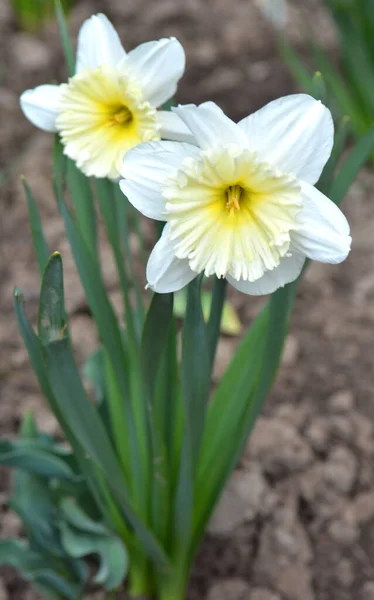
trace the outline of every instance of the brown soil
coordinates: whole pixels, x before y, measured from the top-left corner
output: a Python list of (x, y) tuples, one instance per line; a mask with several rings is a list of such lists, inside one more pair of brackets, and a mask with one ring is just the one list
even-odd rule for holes
[[(243, 458), (226, 489), (196, 563), (188, 596), (189, 600), (374, 600), (374, 430), (372, 334), (374, 321), (373, 231), (374, 205), (370, 192), (374, 177), (365, 171), (352, 188), (344, 207), (352, 225), (354, 243), (350, 258), (340, 266), (313, 265), (301, 287), (281, 371)], [(63, 63), (55, 26), (49, 25), (37, 38), (18, 31), (7, 2), (0, 3), (0, 170), (8, 168), (9, 179), (0, 183), (0, 245), (0, 433), (13, 436), (26, 409), (34, 409), (40, 426), (51, 433), (57, 431), (54, 419), (46, 410), (17, 331), (11, 305), (12, 289), (16, 282), (25, 292), (29, 314), (35, 317), (39, 287), (39, 279), (31, 245), (24, 197), (19, 182), (19, 173), (26, 174), (41, 208), (50, 247), (64, 253), (67, 301), (78, 358), (82, 361), (97, 343), (51, 193), (50, 162), (51, 137), (34, 129), (24, 118), (18, 106), (18, 95), (27, 87), (64, 77)], [(175, 35), (185, 45), (188, 67), (177, 97), (180, 102), (198, 102), (212, 98), (234, 118), (242, 117), (274, 97), (294, 91), (290, 77), (278, 57), (273, 33), (251, 1), (201, 0), (171, 0), (124, 2), (120, 0), (79, 0), (71, 16), (72, 32), (76, 33), (84, 18), (101, 9), (113, 20), (127, 48), (149, 39)], [(319, 0), (304, 0), (304, 8), (320, 42), (330, 49), (334, 45), (333, 32)], [(38, 596), (10, 569), (1, 569), (0, 600), (35, 600)], [(20, 534), (18, 520), (6, 508), (10, 474), (0, 470), (1, 538)], [(245, 329), (261, 303), (258, 299), (230, 293)], [(219, 377), (231, 356), (237, 339), (221, 338), (215, 377)], [(288, 33), (295, 43), (302, 44), (301, 12), (293, 3)], [(115, 303), (118, 293), (109, 251), (104, 244), (103, 251), (106, 262), (106, 282)]]

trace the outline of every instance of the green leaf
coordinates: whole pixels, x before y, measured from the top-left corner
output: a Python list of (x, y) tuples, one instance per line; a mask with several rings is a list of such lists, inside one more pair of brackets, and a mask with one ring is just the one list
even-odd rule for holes
[(320, 178), (316, 187), (323, 193), (329, 197), (332, 184), (334, 180), (336, 168), (343, 153), (345, 148), (348, 136), (350, 132), (350, 121), (349, 117), (343, 117), (338, 124), (335, 136), (333, 149), (329, 159), (324, 168)]
[(40, 434), (39, 433), (32, 411), (28, 410), (23, 416), (20, 428), (20, 437), (24, 439), (30, 438), (33, 439), (38, 438)]
[(18, 325), (34, 370), (38, 378), (43, 393), (60, 424), (68, 441), (71, 445), (75, 456), (82, 472), (85, 476), (89, 487), (94, 498), (104, 517), (112, 522), (123, 532), (123, 526), (122, 521), (117, 518), (116, 507), (107, 500), (110, 494), (104, 479), (97, 472), (97, 467), (88, 461), (86, 457), (86, 452), (82, 447), (80, 440), (76, 438), (62, 411), (54, 395), (48, 378), (40, 341), (33, 330), (25, 315), (23, 307), (23, 294), (17, 287), (14, 292), (14, 304)]
[(77, 223), (84, 240), (93, 257), (97, 260), (97, 231), (96, 222), (95, 203), (91, 188), (89, 179), (81, 172), (73, 161), (68, 158), (67, 165), (67, 179), (68, 187), (73, 203)]
[(153, 297), (147, 316), (143, 331), (141, 352), (142, 374), (145, 397), (143, 401), (148, 408), (150, 439), (151, 437), (152, 465), (152, 489), (151, 493), (153, 528), (158, 538), (167, 543), (170, 509), (170, 487), (165, 434), (168, 427), (169, 414), (164, 402), (167, 397), (161, 398), (157, 396), (157, 382), (160, 375), (164, 357), (173, 321), (173, 294), (156, 294)]
[[(42, 291), (46, 290), (46, 300), (41, 300), (43, 304), (43, 319), (47, 325), (43, 325), (44, 347), (43, 352), (50, 385), (59, 408), (75, 437), (86, 450), (86, 460), (93, 459), (100, 469), (115, 493), (120, 499), (126, 517), (145, 546), (156, 562), (167, 563), (167, 558), (157, 541), (138, 516), (132, 505), (132, 501), (111, 443), (96, 409), (88, 397), (83, 385), (67, 338), (60, 335), (55, 336), (53, 332), (57, 329), (65, 332), (66, 326), (63, 308), (63, 274), (61, 266), (61, 261), (58, 256), (48, 264), (49, 268), (45, 275), (46, 281), (42, 281)], [(52, 286), (54, 302), (48, 302), (48, 291)], [(55, 298), (54, 293), (61, 296)]]
[(206, 411), (208, 402), (210, 382), (210, 357), (206, 329), (200, 300), (201, 278), (197, 278), (188, 285), (187, 310), (182, 332), (182, 348), (181, 381), (183, 398), (185, 409), (185, 423), (183, 443), (181, 449), (180, 465), (177, 480), (177, 486), (174, 515), (173, 546), (173, 558), (179, 564), (185, 558), (190, 542), (194, 496), (195, 473), (199, 462), (200, 449), (204, 428)]
[(88, 533), (99, 535), (107, 535), (108, 531), (104, 524), (93, 520), (80, 508), (74, 498), (64, 498), (60, 504), (60, 508), (63, 518), (67, 520), (71, 525)]
[(190, 440), (193, 455), (196, 461), (200, 451), (201, 439), (204, 427), (206, 409), (208, 402), (210, 383), (210, 362), (207, 333), (202, 310), (200, 297), (201, 279), (197, 278), (189, 284), (186, 314), (182, 334), (182, 354), (181, 375), (182, 389), (185, 405), (187, 434)]
[[(207, 327), (207, 337), (209, 349), (211, 370), (213, 369), (216, 352), (221, 326), (222, 317), (225, 310), (225, 299), (227, 283), (225, 278), (216, 278), (214, 280), (212, 297), (211, 298), (209, 319)], [(204, 306), (203, 311), (204, 313)]]
[(351, 185), (357, 176), (362, 167), (369, 159), (374, 150), (374, 125), (368, 132), (356, 145), (344, 161), (330, 189), (329, 196), (333, 202), (339, 205), (347, 193)]
[(78, 558), (93, 554), (98, 554), (100, 559), (100, 567), (94, 579), (95, 583), (103, 585), (107, 589), (112, 589), (120, 585), (123, 581), (127, 572), (128, 564), (128, 559), (126, 550), (122, 542), (115, 536), (109, 533), (104, 526), (91, 520), (73, 501), (66, 499), (63, 504), (62, 508), (65, 519), (60, 522), (60, 528), (62, 536), (62, 543), (67, 553), (74, 558)]
[(327, 91), (325, 83), (323, 76), (321, 72), (317, 71), (314, 75), (312, 81), (312, 86), (313, 94), (312, 92), (313, 97), (319, 100), (325, 104), (327, 103)]
[(283, 60), (302, 89), (312, 94), (313, 90), (312, 76), (308, 69), (305, 66), (304, 62), (293, 48), (286, 38), (282, 37), (279, 41), (279, 48), (280, 54)]
[(171, 323), (173, 315), (173, 294), (159, 294), (155, 293), (148, 311), (146, 321), (143, 329), (141, 355), (143, 379), (151, 406), (154, 402), (154, 386), (160, 366), (161, 357), (165, 347), (168, 333), (168, 329)]
[(50, 343), (67, 337), (67, 326), (65, 313), (63, 289), (62, 270), (62, 262), (61, 255), (55, 252), (51, 257), (46, 267), (42, 282), (39, 305), (38, 320), (38, 329), (40, 340), (44, 346)]
[[(242, 328), (241, 323), (237, 314), (234, 308), (230, 302), (227, 299), (224, 303), (222, 310), (222, 316), (220, 326), (220, 332), (226, 335), (235, 336), (240, 335)], [(214, 306), (216, 311), (218, 310), (217, 301), (212, 302), (214, 293), (214, 286), (213, 288), (213, 292), (202, 290), (201, 295), (201, 303), (205, 322), (208, 324), (211, 312), (211, 307)], [(187, 299), (187, 294), (185, 289), (174, 294), (174, 316), (179, 319), (184, 319), (186, 313)], [(217, 286), (221, 285), (225, 285), (226, 280), (222, 279)]]
[(0, 565), (9, 565), (19, 570), (25, 578), (34, 584), (45, 593), (48, 598), (60, 600), (77, 600), (81, 597), (82, 591), (82, 585), (78, 583), (70, 582), (54, 570), (56, 563), (49, 560), (47, 556), (35, 552), (28, 547), (25, 543), (18, 540), (6, 540), (0, 542)]
[(23, 176), (21, 179), (23, 184), (28, 204), (29, 218), (34, 247), (38, 263), (40, 273), (42, 276), (49, 257), (49, 253), (48, 246), (45, 239), (42, 224), (36, 203), (26, 179)]
[(66, 462), (51, 451), (46, 448), (44, 443), (37, 440), (26, 440), (10, 441), (2, 439), (0, 442), (0, 463), (6, 466), (13, 468), (23, 469), (31, 473), (38, 474), (45, 477), (52, 477), (74, 481), (79, 479)]
[(72, 77), (75, 73), (75, 62), (74, 55), (64, 14), (61, 4), (60, 0), (55, 0), (55, 7), (56, 17), (59, 29), (60, 37), (62, 42), (65, 58), (68, 74), (69, 77)]
[(105, 395), (105, 378), (104, 355), (104, 347), (100, 347), (95, 351), (94, 351), (84, 363), (82, 371), (83, 375), (91, 384), (94, 390), (94, 394), (96, 402), (99, 406), (104, 401)]

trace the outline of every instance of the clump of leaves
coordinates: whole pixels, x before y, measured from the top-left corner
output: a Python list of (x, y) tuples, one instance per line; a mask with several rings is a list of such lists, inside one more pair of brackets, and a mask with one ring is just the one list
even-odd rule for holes
[(25, 539), (9, 539), (0, 542), (0, 565), (9, 565), (19, 570), (25, 579), (31, 582), (45, 598), (56, 600), (78, 600), (86, 592), (98, 586), (110, 590), (119, 586), (125, 578), (127, 570), (127, 552), (121, 540), (109, 530), (105, 523), (100, 522), (96, 504), (87, 487), (71, 450), (58, 443), (50, 436), (39, 431), (31, 414), (26, 414), (22, 425), (20, 438), (16, 441), (0, 440), (0, 464), (15, 468), (9, 507), (17, 513), (23, 524)]

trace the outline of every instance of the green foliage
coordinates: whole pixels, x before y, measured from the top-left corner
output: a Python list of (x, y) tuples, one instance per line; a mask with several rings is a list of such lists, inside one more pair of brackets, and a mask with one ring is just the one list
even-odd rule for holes
[[(48, 598), (77, 600), (93, 588), (115, 589), (125, 584), (132, 595), (146, 595), (162, 600), (183, 600), (191, 564), (218, 499), (239, 458), (274, 380), (287, 333), (299, 280), (275, 292), (251, 324), (220, 382), (211, 392), (211, 378), (220, 332), (237, 333), (241, 326), (226, 299), (226, 281), (216, 279), (211, 292), (202, 291), (202, 277), (190, 283), (185, 294), (154, 294), (147, 311), (135, 275), (133, 248), (134, 241), (144, 270), (143, 251), (145, 246), (139, 220), (114, 182), (100, 180), (90, 183), (64, 155), (57, 135), (54, 148), (54, 194), (99, 340), (99, 345), (80, 371), (74, 357), (64, 299), (63, 262), (58, 251), (50, 255), (33, 193), (24, 181), (34, 245), (42, 278), (37, 328), (36, 332), (26, 317), (22, 292), (16, 287), (13, 303), (19, 328), (47, 404), (56, 417), (64, 437), (63, 444), (39, 432), (30, 414), (25, 417), (19, 441), (0, 441), (0, 462), (15, 470), (11, 507), (21, 516), (27, 541), (10, 540), (0, 543), (0, 562), (14, 565)], [(347, 135), (347, 121), (339, 118), (334, 149), (318, 187), (339, 205), (357, 173), (374, 149), (374, 131), (370, 129), (339, 166)], [(100, 260), (97, 231), (97, 220), (101, 217), (117, 270), (121, 297), (120, 315), (115, 310), (104, 283), (105, 266)], [(294, 62), (307, 90), (322, 100), (329, 96), (330, 79), (323, 73), (311, 79), (298, 58)], [(69, 72), (74, 72), (71, 49), (63, 14), (57, 3), (58, 18)], [(178, 332), (180, 316), (184, 321)]]
[[(374, 124), (374, 15), (373, 4), (371, 0), (325, 0), (325, 4), (331, 16), (336, 29), (339, 45), (339, 64), (335, 65), (326, 52), (314, 42), (310, 42), (310, 52), (312, 59), (313, 69), (321, 72), (325, 83), (329, 104), (335, 117), (339, 121), (345, 116), (349, 117), (352, 131), (357, 139), (368, 131)], [(305, 66), (304, 61), (286, 40), (282, 39), (280, 43), (281, 54), (295, 78), (303, 89), (315, 96), (309, 68)]]
[[(211, 397), (210, 378), (225, 307), (225, 283), (217, 279), (210, 294), (201, 291), (201, 278), (189, 284), (186, 298), (173, 308), (173, 295), (154, 295), (145, 319), (137, 299), (120, 218), (126, 218), (114, 183), (98, 182), (96, 198), (88, 185), (84, 196), (77, 192), (82, 188), (73, 171), (66, 167), (60, 143), (56, 143), (54, 154), (56, 199), (101, 343), (79, 372), (73, 355), (64, 300), (62, 258), (57, 252), (46, 261), (46, 242), (32, 193), (25, 182), (35, 247), (42, 275), (37, 334), (25, 316), (22, 293), (16, 288), (14, 298), (19, 327), (44, 394), (61, 427), (68, 445), (60, 444), (38, 432), (31, 417), (25, 419), (21, 440), (0, 442), (0, 462), (16, 470), (12, 506), (22, 518), (28, 543), (11, 541), (0, 547), (2, 560), (17, 566), (49, 598), (80, 598), (91, 584), (109, 589), (122, 585), (129, 569), (129, 589), (133, 594), (147, 593), (163, 600), (183, 598), (191, 563), (218, 498), (241, 453), (276, 374), (298, 285), (297, 281), (276, 292), (250, 326), (224, 376)], [(368, 133), (338, 167), (347, 132), (345, 120), (337, 129), (335, 147), (318, 187), (338, 204), (374, 147), (374, 131)], [(97, 200), (117, 266), (123, 301), (123, 326), (119, 322), (104, 286), (95, 238), (87, 229)], [(181, 358), (178, 362), (176, 316), (184, 316), (181, 338)], [(318, 75), (311, 84), (317, 96), (325, 94), (324, 81)], [(87, 556), (96, 558), (97, 569), (92, 579), (88, 577)], [(65, 191), (75, 192), (72, 213), (65, 202)], [(82, 377), (92, 386), (95, 403), (88, 396)], [(135, 223), (126, 221), (125, 232), (130, 233)]]
[[(79, 471), (76, 458), (69, 449), (56, 443), (50, 436), (39, 432), (31, 414), (26, 414), (21, 429), (20, 438), (17, 442), (1, 441), (0, 464), (16, 468), (9, 505), (18, 515), (22, 522), (27, 541), (7, 540), (0, 542), (0, 564), (7, 564), (16, 568), (47, 598), (59, 600), (77, 600), (96, 582), (108, 589), (119, 586), (126, 573), (127, 554), (122, 542), (97, 520), (99, 512)], [(91, 583), (90, 570), (81, 557), (91, 556), (99, 553), (102, 563)], [(94, 516), (95, 520), (82, 511), (80, 503)]]
[[(36, 32), (41, 28), (45, 21), (53, 17), (55, 10), (55, 0), (11, 0), (11, 4), (20, 27), (27, 31)], [(61, 0), (62, 8), (67, 11), (74, 5), (74, 0)]]

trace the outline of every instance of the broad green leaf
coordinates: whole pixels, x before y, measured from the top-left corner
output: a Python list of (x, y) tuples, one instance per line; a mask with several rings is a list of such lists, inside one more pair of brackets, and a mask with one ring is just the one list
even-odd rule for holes
[(100, 558), (100, 567), (94, 579), (96, 583), (103, 585), (107, 589), (112, 589), (120, 585), (123, 581), (127, 571), (128, 563), (127, 552), (122, 542), (115, 536), (106, 530), (103, 524), (97, 523), (91, 520), (73, 501), (67, 499), (63, 502), (62, 509), (65, 518), (60, 523), (63, 545), (67, 553), (74, 558), (78, 558), (93, 554), (98, 554)]
[(81, 584), (69, 581), (55, 570), (59, 563), (52, 561), (46, 556), (32, 551), (25, 543), (18, 540), (0, 540), (0, 565), (8, 565), (18, 569), (25, 578), (34, 584), (45, 593), (48, 598), (60, 600), (79, 600), (83, 591)]
[(197, 278), (188, 285), (187, 308), (182, 333), (182, 352), (181, 375), (182, 392), (185, 404), (186, 420), (186, 428), (195, 461), (199, 455), (202, 435), (204, 427), (206, 409), (208, 402), (210, 383), (209, 355), (207, 333), (202, 310), (200, 297), (201, 279)]
[(75, 498), (64, 498), (60, 504), (60, 508), (63, 518), (67, 520), (71, 525), (88, 533), (91, 533), (97, 535), (107, 535), (108, 531), (104, 524), (93, 520), (84, 512), (74, 499)]
[(26, 440), (10, 441), (2, 439), (0, 442), (0, 463), (6, 466), (19, 469), (23, 469), (29, 472), (41, 475), (47, 477), (54, 477), (60, 479), (66, 479), (71, 481), (75, 481), (79, 480), (67, 463), (50, 450), (46, 449), (45, 444), (37, 440)]
[(47, 243), (45, 239), (42, 225), (38, 209), (30, 188), (25, 178), (23, 176), (21, 179), (24, 187), (28, 205), (29, 219), (33, 241), (38, 264), (41, 276), (43, 273), (49, 257), (49, 252)]
[(14, 493), (11, 499), (10, 504), (11, 508), (19, 515), (22, 521), (29, 541), (33, 549), (47, 554), (52, 557), (64, 557), (64, 552), (61, 545), (57, 528), (57, 513), (56, 500), (49, 486), (48, 479), (37, 477), (28, 473), (21, 472), (17, 472), (17, 479)]
[(157, 383), (165, 352), (173, 320), (173, 294), (154, 294), (147, 316), (143, 331), (141, 353), (142, 375), (145, 396), (143, 402), (148, 406), (149, 424), (149, 429), (151, 441), (152, 463), (152, 478), (151, 499), (153, 523), (153, 528), (158, 538), (166, 542), (167, 538), (170, 512), (170, 491), (169, 468), (166, 450), (165, 432), (167, 427), (168, 414), (162, 398), (157, 403)]

